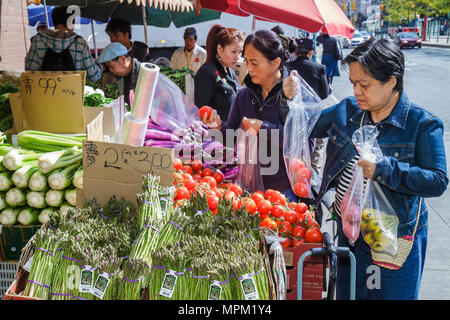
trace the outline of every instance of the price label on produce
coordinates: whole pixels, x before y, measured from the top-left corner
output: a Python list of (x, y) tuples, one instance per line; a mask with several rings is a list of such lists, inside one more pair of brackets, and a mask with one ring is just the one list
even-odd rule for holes
[(86, 71), (60, 72), (50, 72), (28, 71), (21, 74), (21, 92), (23, 115), (22, 123), (24, 130), (29, 129), (45, 131), (55, 133), (83, 133), (85, 129), (84, 124), (83, 101), (83, 95)]
[(164, 187), (172, 186), (173, 168), (173, 149), (150, 147), (138, 147), (120, 144), (88, 140), (83, 142), (83, 164), (84, 168), (83, 179), (83, 194), (90, 197), (96, 197), (100, 203), (104, 203), (109, 200), (111, 196), (116, 195), (117, 198), (123, 197), (128, 200), (136, 202), (136, 194), (142, 193), (142, 180), (145, 175), (150, 174), (160, 177), (160, 185)]

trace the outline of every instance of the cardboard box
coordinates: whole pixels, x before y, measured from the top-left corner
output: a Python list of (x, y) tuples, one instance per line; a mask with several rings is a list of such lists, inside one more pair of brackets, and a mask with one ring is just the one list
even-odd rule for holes
[[(303, 269), (303, 274), (302, 285), (303, 291), (318, 291), (322, 292), (323, 288), (324, 279), (323, 270), (323, 265), (314, 264), (308, 264)], [(292, 267), (286, 270), (286, 286), (287, 290), (294, 289), (292, 288), (297, 288), (298, 284), (298, 267)]]
[(77, 197), (77, 206), (81, 208), (84, 198), (90, 198), (95, 197), (100, 204), (104, 204), (114, 195), (118, 198), (122, 197), (137, 204), (137, 194), (142, 192), (142, 178), (149, 173), (160, 177), (160, 185), (168, 187), (173, 186), (173, 163), (174, 153), (173, 149), (149, 147), (139, 147), (107, 142), (102, 142), (103, 131), (101, 116), (93, 120), (87, 127), (87, 139), (83, 143), (83, 190), (78, 190)]
[(19, 260), (22, 250), (27, 243), (41, 226), (40, 225), (30, 226), (16, 225), (11, 226), (1, 226), (0, 231), (0, 255), (4, 260), (11, 261)]

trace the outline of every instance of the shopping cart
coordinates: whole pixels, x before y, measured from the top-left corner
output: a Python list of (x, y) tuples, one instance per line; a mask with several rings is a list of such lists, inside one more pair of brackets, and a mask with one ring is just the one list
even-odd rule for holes
[[(302, 298), (303, 265), (306, 258), (310, 256), (315, 257), (319, 256), (328, 257), (329, 265), (329, 274), (327, 294), (327, 300), (334, 300), (337, 274), (337, 257), (350, 257), (350, 299), (355, 301), (356, 279), (356, 260), (353, 254), (348, 247), (335, 247), (334, 244), (333, 237), (325, 231), (322, 235), (324, 247), (320, 248), (312, 248), (301, 256), (298, 261), (297, 292), (297, 300), (301, 300)], [(325, 263), (324, 268), (325, 270)]]

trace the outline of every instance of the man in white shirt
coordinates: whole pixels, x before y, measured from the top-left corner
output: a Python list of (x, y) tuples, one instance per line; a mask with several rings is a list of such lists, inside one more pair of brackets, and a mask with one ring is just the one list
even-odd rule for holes
[(206, 50), (201, 47), (197, 44), (197, 36), (195, 28), (190, 27), (186, 28), (184, 34), (185, 46), (176, 50), (173, 54), (171, 59), (171, 63), (170, 67), (173, 69), (181, 69), (185, 67), (190, 68), (195, 74), (206, 60), (207, 55)]

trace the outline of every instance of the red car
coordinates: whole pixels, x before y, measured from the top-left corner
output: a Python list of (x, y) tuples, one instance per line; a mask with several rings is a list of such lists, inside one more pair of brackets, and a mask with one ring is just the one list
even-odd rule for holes
[(400, 32), (395, 36), (394, 41), (401, 49), (404, 48), (410, 47), (412, 48), (416, 47), (421, 48), (422, 43), (420, 38), (416, 33), (410, 32)]

